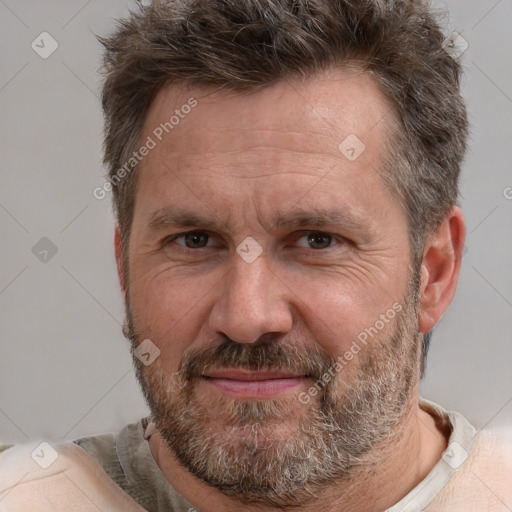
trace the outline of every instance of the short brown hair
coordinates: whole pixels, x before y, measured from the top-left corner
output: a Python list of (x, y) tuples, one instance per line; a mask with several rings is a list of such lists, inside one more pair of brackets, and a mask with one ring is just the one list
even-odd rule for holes
[[(418, 0), (156, 0), (150, 5), (142, 5), (121, 22), (112, 37), (100, 38), (105, 49), (103, 70), (105, 75), (102, 98), (105, 121), (104, 161), (108, 168), (113, 191), (113, 201), (120, 229), (123, 253), (127, 254), (137, 183), (137, 168), (121, 180), (114, 180), (117, 172), (130, 158), (138, 143), (146, 115), (157, 92), (165, 86), (176, 84), (219, 87), (236, 91), (253, 91), (290, 77), (307, 78), (327, 68), (355, 63), (364, 67), (376, 80), (393, 105), (399, 126), (394, 130), (392, 147), (384, 179), (396, 194), (408, 215), (412, 257), (416, 267), (421, 261), (425, 237), (435, 229), (457, 201), (459, 171), (465, 151), (468, 128), (466, 109), (459, 90), (461, 66), (444, 48), (444, 37), (436, 16), (426, 1)], [(424, 336), (421, 368), (423, 373), (430, 336)]]

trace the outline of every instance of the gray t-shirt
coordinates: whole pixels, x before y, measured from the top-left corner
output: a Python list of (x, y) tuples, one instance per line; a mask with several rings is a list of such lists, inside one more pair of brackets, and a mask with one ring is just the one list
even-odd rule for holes
[(116, 434), (104, 434), (72, 441), (85, 450), (101, 465), (103, 469), (116, 484), (148, 512), (191, 512), (196, 510), (191, 504), (175, 491), (166, 479), (156, 463), (151, 453), (148, 440), (143, 437), (150, 418), (144, 418), (137, 422), (126, 426)]
[[(149, 512), (191, 512), (197, 510), (175, 490), (165, 478), (152, 456), (147, 438), (149, 418), (144, 418), (136, 423), (127, 425), (118, 434), (104, 434), (72, 441), (85, 450), (96, 460), (115, 483), (141, 506)], [(449, 438), (449, 445), (440, 460), (424, 480), (413, 489), (402, 500), (385, 512), (417, 512), (423, 510), (440, 493), (468, 456), (471, 450), (476, 430), (460, 413), (446, 411), (438, 405), (422, 399), (419, 405), (434, 417), (438, 426)]]

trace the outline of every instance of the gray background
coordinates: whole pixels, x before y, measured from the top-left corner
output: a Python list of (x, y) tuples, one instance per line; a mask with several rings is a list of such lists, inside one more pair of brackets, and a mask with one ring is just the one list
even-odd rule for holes
[[(114, 224), (108, 197), (101, 202), (93, 197), (92, 190), (104, 183), (101, 161), (102, 120), (99, 102), (99, 45), (92, 34), (108, 35), (114, 25), (113, 19), (124, 15), (133, 3), (93, 0), (54, 1), (0, 0), (1, 73), (0, 78), (1, 134), (0, 244), (0, 442), (21, 442), (30, 437), (69, 439), (114, 430), (148, 413), (132, 370), (128, 344), (120, 332), (124, 313), (116, 275), (112, 243)], [(450, 16), (444, 20), (447, 34), (456, 29), (470, 45), (462, 57), (466, 73), (463, 86), (472, 124), (471, 146), (461, 179), (462, 201), (468, 224), (467, 250), (459, 287), (453, 304), (436, 329), (429, 359), (428, 372), (422, 392), (425, 397), (462, 412), (477, 426), (512, 423), (512, 387), (510, 382), (512, 314), (512, 199), (511, 154), (512, 72), (510, 68), (512, 0), (448, 1)], [(30, 46), (43, 30), (51, 34), (60, 47), (44, 60)], [(45, 236), (58, 248), (56, 254), (49, 253), (44, 263), (31, 250)]]

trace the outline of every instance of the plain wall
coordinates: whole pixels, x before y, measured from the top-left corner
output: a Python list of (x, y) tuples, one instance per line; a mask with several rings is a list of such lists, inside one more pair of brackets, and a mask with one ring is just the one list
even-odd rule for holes
[[(99, 99), (99, 77), (100, 47), (93, 34), (106, 35), (113, 30), (115, 18), (125, 15), (132, 2), (6, 0), (0, 3), (1, 70), (0, 81), (1, 135), (0, 244), (0, 442), (22, 442), (28, 437), (69, 439), (114, 430), (149, 413), (133, 373), (128, 343), (121, 334), (124, 311), (116, 274), (113, 249), (113, 219), (109, 199), (95, 200), (91, 191), (104, 183), (101, 152), (102, 120)], [(445, 20), (447, 33), (457, 29), (470, 45), (461, 57), (466, 71), (463, 87), (472, 126), (470, 147), (461, 178), (462, 203), (468, 226), (467, 250), (458, 289), (454, 302), (435, 330), (422, 395), (449, 408), (459, 410), (478, 427), (493, 423), (511, 423), (512, 295), (512, 198), (511, 151), (512, 98), (511, 37), (512, 2), (506, 1), (480, 1), (454, 0), (447, 3), (451, 16)], [(30, 45), (45, 30), (58, 42), (58, 49), (46, 59), (41, 58)], [(50, 250), (44, 263), (33, 252), (37, 252)]]

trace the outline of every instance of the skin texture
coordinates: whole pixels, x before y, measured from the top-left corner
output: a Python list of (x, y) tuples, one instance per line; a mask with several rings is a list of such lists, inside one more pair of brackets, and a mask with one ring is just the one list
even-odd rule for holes
[[(309, 419), (322, 398), (314, 395), (309, 405), (299, 403), (297, 396), (312, 386), (314, 380), (306, 378), (277, 397), (234, 397), (199, 376), (186, 387), (180, 370), (188, 357), (205, 355), (227, 339), (252, 349), (263, 339), (289, 349), (299, 368), (307, 368), (308, 355), (322, 353), (321, 361), (345, 360), (353, 340), (397, 303), (403, 306), (403, 313), (385, 323), (376, 336), (337, 373), (330, 388), (344, 420), (351, 419), (347, 402), (351, 389), (363, 389), (364, 382), (381, 375), (398, 402), (395, 412), (382, 396), (381, 406), (391, 410), (385, 429), (385, 414), (374, 412), (383, 433), (361, 457), (360, 465), (347, 464), (338, 479), (310, 489), (310, 497), (301, 496), (300, 510), (380, 511), (394, 504), (430, 472), (447, 444), (430, 416), (418, 408), (419, 351), (418, 333), (432, 329), (451, 302), (459, 274), (465, 231), (462, 213), (455, 207), (427, 241), (417, 287), (417, 300), (411, 303), (411, 275), (407, 218), (396, 198), (380, 177), (386, 145), (386, 119), (394, 113), (372, 78), (363, 72), (332, 70), (305, 82), (283, 81), (256, 93), (242, 94), (173, 86), (159, 92), (148, 113), (141, 142), (193, 96), (199, 102), (142, 161), (127, 262), (122, 261), (119, 229), (115, 237), (119, 277), (127, 302), (130, 337), (135, 345), (148, 338), (161, 350), (158, 359), (147, 367), (138, 362), (138, 376), (160, 431), (150, 439), (150, 449), (167, 480), (201, 511), (278, 510), (276, 501), (249, 500), (209, 486), (184, 467), (170, 447), (165, 422), (170, 406), (187, 408), (186, 393), (179, 395), (179, 390), (188, 389), (196, 412), (198, 426), (209, 430), (228, 447), (240, 447), (240, 443), (283, 442), (297, 434), (299, 420)], [(191, 212), (217, 224), (149, 227), (152, 219), (165, 210)], [(276, 226), (276, 219), (289, 216), (316, 217), (319, 210), (336, 211), (341, 216), (333, 223)], [(337, 147), (351, 133), (366, 144), (363, 152), (352, 162)], [(193, 229), (209, 235), (207, 247), (187, 248), (183, 237), (171, 240), (173, 236)], [(235, 250), (248, 237), (255, 239), (263, 252), (249, 264)], [(332, 235), (325, 248), (311, 248), (311, 232)], [(248, 435), (243, 428), (243, 420), (260, 429)], [(241, 403), (259, 404), (243, 413)], [(404, 320), (403, 330), (398, 329), (398, 317)]]

